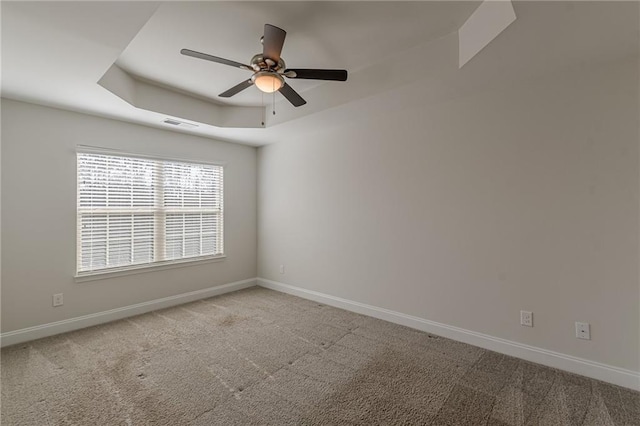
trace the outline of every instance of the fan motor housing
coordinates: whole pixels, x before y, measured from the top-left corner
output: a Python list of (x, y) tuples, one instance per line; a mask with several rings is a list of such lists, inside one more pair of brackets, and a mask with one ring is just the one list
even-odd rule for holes
[(277, 63), (269, 58), (265, 58), (263, 54), (260, 53), (253, 56), (250, 63), (251, 66), (255, 71), (268, 70), (279, 72), (278, 71), (286, 69), (285, 61), (281, 58), (280, 58)]

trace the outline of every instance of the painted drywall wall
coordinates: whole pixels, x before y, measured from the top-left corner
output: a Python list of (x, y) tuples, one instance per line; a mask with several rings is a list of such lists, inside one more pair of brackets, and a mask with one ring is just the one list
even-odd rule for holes
[[(304, 139), (281, 142), (258, 149), (258, 273), (259, 277), (630, 370), (639, 371), (640, 299), (638, 269), (639, 168), (638, 163), (638, 63), (636, 58), (588, 65), (580, 64), (566, 70), (522, 80), (493, 80), (490, 85), (431, 102), (419, 82), (384, 93), (385, 108), (373, 98), (332, 110), (324, 121), (332, 124), (311, 130)], [(590, 322), (592, 341), (575, 339), (574, 321)], [(520, 326), (520, 309), (534, 312), (534, 328)]]
[[(256, 149), (251, 147), (223, 142), (9, 100), (2, 98), (2, 162), (1, 166), (2, 198), (2, 332), (10, 331), (103, 311), (255, 277), (256, 273)], [(80, 283), (75, 282), (76, 212), (76, 161), (75, 146), (82, 144), (175, 158), (225, 162), (225, 249), (227, 258), (222, 261)], [(64, 306), (52, 308), (53, 293), (64, 293)]]

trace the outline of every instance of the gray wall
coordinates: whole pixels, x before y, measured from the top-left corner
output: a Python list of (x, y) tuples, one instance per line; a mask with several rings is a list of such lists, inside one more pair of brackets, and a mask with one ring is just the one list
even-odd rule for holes
[[(2, 332), (38, 325), (256, 277), (256, 148), (228, 143), (9, 100), (2, 98), (2, 153), (1, 157), (2, 209)], [(89, 145), (176, 158), (226, 162), (225, 177), (225, 250), (228, 257), (223, 261), (81, 283), (75, 283), (76, 209), (76, 161), (75, 148), (77, 144)], [(64, 293), (64, 306), (52, 308), (53, 293)]]
[[(322, 113), (328, 125), (311, 132), (303, 139), (278, 143), (257, 150), (248, 147), (2, 99), (2, 332), (10, 331), (218, 285), (259, 276), (340, 297), (631, 370), (639, 371), (640, 293), (638, 276), (639, 236), (638, 63), (621, 60), (587, 68), (581, 67), (525, 82), (508, 82), (429, 104), (413, 84), (385, 92), (382, 105), (367, 99)], [(226, 261), (82, 283), (75, 283), (75, 144), (86, 144), (173, 157), (226, 161)], [(581, 341), (574, 338), (573, 322), (591, 322), (593, 341)], [(534, 311), (535, 328), (520, 327), (519, 310)], [(51, 308), (51, 294), (62, 292), (66, 297), (64, 307)], [(280, 263), (287, 267), (284, 276), (278, 272)]]
[[(479, 88), (472, 93), (429, 104), (421, 92), (419, 82), (383, 94), (386, 108), (377, 108), (377, 98), (329, 111), (325, 130), (316, 129), (304, 138), (259, 148), (258, 276), (279, 282), (631, 370), (639, 371), (639, 286), (638, 63), (630, 60), (576, 68), (528, 81), (496, 83), (491, 90)], [(574, 321), (591, 322), (592, 341), (575, 339)], [(519, 323), (519, 310), (533, 310), (535, 328), (522, 327)], [(278, 271), (281, 264), (285, 265), (285, 275)]]

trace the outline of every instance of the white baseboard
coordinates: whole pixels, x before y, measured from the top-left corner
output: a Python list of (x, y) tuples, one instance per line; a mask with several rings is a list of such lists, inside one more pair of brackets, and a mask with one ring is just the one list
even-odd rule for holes
[(402, 325), (493, 351), (562, 370), (599, 380), (636, 390), (640, 390), (640, 373), (536, 347), (472, 331), (377, 307), (270, 280), (258, 278), (256, 283), (260, 286), (340, 308)]
[(158, 299), (87, 315), (12, 331), (0, 334), (0, 346), (7, 346), (88, 327), (173, 306), (251, 287), (256, 286), (256, 278), (249, 279), (235, 282)]

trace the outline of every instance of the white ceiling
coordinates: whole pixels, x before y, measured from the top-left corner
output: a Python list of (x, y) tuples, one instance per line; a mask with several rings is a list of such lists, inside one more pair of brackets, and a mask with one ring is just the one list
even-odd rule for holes
[[(282, 55), (290, 68), (343, 68), (349, 70), (349, 79), (346, 83), (293, 80), (288, 81), (310, 103), (297, 109), (278, 99), (279, 119), (266, 129), (221, 128), (203, 124), (193, 130), (175, 130), (236, 142), (258, 145), (297, 137), (340, 116), (347, 118), (350, 111), (355, 112), (366, 103), (377, 102), (384, 108), (385, 97), (379, 94), (410, 84), (424, 90), (429, 85), (466, 90), (479, 84), (490, 84), (498, 79), (517, 79), (577, 64), (584, 64), (635, 54), (638, 50), (638, 3), (632, 2), (614, 4), (610, 2), (537, 2), (515, 3), (517, 20), (492, 43), (460, 70), (449, 62), (450, 38), (478, 6), (479, 2), (87, 2), (12, 2), (2, 1), (2, 96), (47, 105), (174, 130), (161, 123), (167, 115), (136, 108), (96, 83), (113, 64), (141, 79), (216, 103), (235, 105), (260, 105), (263, 96), (253, 87), (226, 101), (216, 95), (251, 75), (243, 70), (179, 55), (180, 48), (187, 48), (246, 63), (261, 47), (259, 40), (264, 23), (271, 23), (288, 31)], [(334, 108), (344, 109), (343, 114), (327, 113)]]

